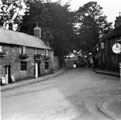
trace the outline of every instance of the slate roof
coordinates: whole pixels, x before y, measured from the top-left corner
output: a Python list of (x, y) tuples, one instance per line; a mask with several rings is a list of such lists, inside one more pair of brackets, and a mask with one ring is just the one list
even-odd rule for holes
[(120, 26), (116, 28), (111, 32), (107, 34), (102, 37), (102, 41), (111, 39), (112, 38), (119, 36), (121, 36), (121, 24)]
[(52, 49), (46, 45), (42, 40), (31, 35), (25, 34), (26, 33), (17, 32), (9, 30), (7, 30), (0, 28), (0, 43), (2, 43), (16, 45), (24, 46), (36, 48), (47, 49)]

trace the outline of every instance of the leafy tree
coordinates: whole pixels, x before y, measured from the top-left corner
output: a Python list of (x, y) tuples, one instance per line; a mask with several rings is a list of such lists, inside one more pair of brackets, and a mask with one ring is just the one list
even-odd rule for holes
[(1, 26), (7, 29), (16, 30), (18, 29), (18, 25), (22, 22), (22, 17), (23, 17), (25, 12), (27, 11), (27, 7), (25, 2), (23, 1), (25, 0), (2, 0), (0, 3), (0, 26)]
[(69, 51), (73, 51), (72, 50), (75, 46), (73, 40), (73, 36), (74, 38), (73, 33), (74, 33), (73, 30), (73, 19), (74, 13), (69, 11), (68, 9), (69, 5), (67, 4), (63, 6), (62, 7), (59, 3), (55, 2), (56, 3), (47, 3), (46, 6), (48, 8), (49, 14), (50, 15), (52, 19), (47, 26), (50, 26), (52, 30), (52, 33), (54, 37), (54, 43), (55, 43), (53, 47), (54, 47), (55, 51), (55, 54), (60, 55), (64, 55), (69, 53)]
[(85, 6), (79, 8), (79, 9), (76, 13), (76, 22), (81, 24), (80, 25), (78, 31), (78, 38), (76, 42), (77, 42), (77, 43), (81, 48), (85, 50), (92, 51), (93, 49), (93, 48), (99, 40), (100, 36), (101, 36), (105, 33), (109, 32), (111, 29), (111, 24), (113, 23), (109, 23), (106, 19), (106, 17), (107, 16), (103, 15), (102, 9), (103, 9), (99, 4), (98, 6), (97, 2), (88, 2), (88, 3), (84, 5)]
[(44, 3), (38, 0), (29, 0), (27, 1), (27, 5), (29, 8), (29, 12), (26, 12), (25, 16), (23, 17), (23, 21), (21, 25), (20, 26), (20, 31), (30, 34), (33, 34), (33, 29), (35, 26), (36, 22), (39, 22), (39, 25), (42, 29), (42, 39), (46, 40), (44, 41), (49, 41), (50, 46), (52, 46), (55, 52), (55, 54), (61, 57), (64, 55), (68, 54), (75, 46), (73, 42), (73, 19), (74, 13), (69, 11), (68, 9), (69, 5), (67, 4), (66, 3), (63, 7), (59, 2), (48, 2)]

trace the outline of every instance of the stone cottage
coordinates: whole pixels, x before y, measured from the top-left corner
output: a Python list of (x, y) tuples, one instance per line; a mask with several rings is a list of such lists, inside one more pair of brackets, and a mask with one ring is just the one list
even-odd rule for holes
[(14, 80), (18, 81), (17, 80), (29, 78), (36, 78), (41, 76), (42, 75), (46, 74), (53, 73), (54, 59), (54, 53), (52, 49), (48, 46), (40, 39), (41, 35), (41, 29), (38, 27), (37, 26), (34, 30), (34, 32), (35, 36), (28, 35), (24, 33), (16, 32), (9, 30), (7, 30), (0, 28), (0, 80), (3, 81), (1, 80), (5, 81), (6, 84), (13, 82)]

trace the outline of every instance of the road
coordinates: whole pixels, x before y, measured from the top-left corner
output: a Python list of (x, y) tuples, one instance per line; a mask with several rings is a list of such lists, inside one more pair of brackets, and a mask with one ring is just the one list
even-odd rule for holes
[(112, 120), (98, 110), (97, 105), (98, 103), (102, 98), (119, 94), (121, 94), (121, 87), (119, 83), (119, 78), (104, 75), (98, 74), (97, 74), (93, 71), (91, 69), (85, 68), (80, 68), (76, 69), (73, 69), (67, 70), (62, 74), (58, 76), (51, 78), (50, 78), (46, 81), (40, 82), (10, 90), (2, 92), (1, 95), (1, 102), (2, 100), (1, 110), (2, 120)]

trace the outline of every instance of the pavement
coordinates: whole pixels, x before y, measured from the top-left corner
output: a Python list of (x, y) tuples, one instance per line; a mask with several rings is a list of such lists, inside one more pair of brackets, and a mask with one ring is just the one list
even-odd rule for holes
[(52, 74), (50, 74), (36, 78), (32, 79), (24, 80), (17, 82), (16, 82), (9, 84), (0, 86), (0, 90), (3, 91), (5, 91), (17, 88), (24, 86), (30, 85), (31, 84), (40, 82), (48, 80), (48, 79), (59, 75), (63, 73), (65, 69), (63, 68), (59, 70)]
[[(113, 120), (121, 120), (121, 95), (119, 96), (118, 94), (117, 96), (107, 97), (100, 100), (97, 105), (98, 109), (109, 117)], [(63, 73), (65, 69), (62, 69), (53, 74), (48, 75), (34, 79), (27, 80), (19, 82), (17, 82), (10, 84), (2, 86), (1, 87), (1, 91), (4, 91), (20, 87), (28, 85), (39, 82), (47, 80), (50, 78), (54, 77)], [(119, 73), (117, 73), (106, 71), (95, 69), (93, 70), (97, 73), (109, 75), (111, 75), (119, 77), (120, 76)]]
[(99, 101), (98, 106), (99, 110), (101, 111), (113, 120), (121, 120), (121, 94), (120, 96), (110, 97), (102, 99)]
[[(105, 114), (113, 120), (121, 120), (121, 95), (115, 95), (117, 96), (108, 97), (104, 98), (99, 101), (97, 106), (99, 110)], [(97, 69), (94, 69), (95, 72), (100, 74), (109, 75), (117, 77), (120, 77), (120, 73), (109, 71)]]
[(109, 75), (117, 77), (120, 77), (120, 73), (111, 71), (98, 69), (97, 68), (93, 68), (93, 70), (97, 73), (102, 74)]

